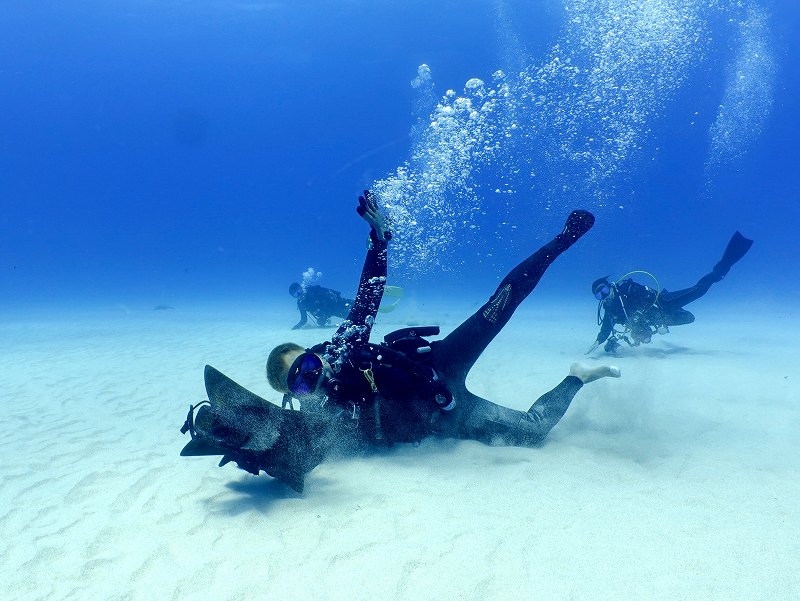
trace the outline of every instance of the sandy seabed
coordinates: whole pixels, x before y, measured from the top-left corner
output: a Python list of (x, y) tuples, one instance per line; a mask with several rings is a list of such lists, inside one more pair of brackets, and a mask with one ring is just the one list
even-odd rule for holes
[[(207, 362), (265, 398), (278, 402), (263, 378), (263, 363), (269, 348), (290, 338), (306, 346), (330, 337), (331, 329), (288, 330), (297, 317), (286, 305), (272, 312), (229, 307), (12, 316), (0, 327), (0, 392), (3, 406), (0, 477), (0, 570), (4, 600), (212, 600), (293, 599), (369, 600), (660, 599), (800, 599), (800, 388), (797, 313), (786, 307), (704, 306), (697, 321), (613, 360), (624, 376), (586, 385), (543, 446), (534, 449), (489, 447), (470, 441), (426, 440), (419, 446), (399, 445), (376, 456), (325, 463), (308, 475), (303, 495), (264, 475), (254, 477), (229, 465), (219, 470), (215, 458), (182, 458), (177, 455), (187, 439), (178, 432), (190, 403), (205, 398), (201, 371)], [(592, 306), (530, 305), (523, 307), (474, 368), (468, 384), (478, 394), (521, 410), (560, 381), (596, 335)], [(439, 323), (446, 334), (476, 307), (409, 307), (418, 323)], [(380, 319), (374, 339), (407, 323), (410, 314), (399, 310)], [(589, 364), (608, 359), (596, 352)], [(749, 314), (769, 317), (742, 321)]]

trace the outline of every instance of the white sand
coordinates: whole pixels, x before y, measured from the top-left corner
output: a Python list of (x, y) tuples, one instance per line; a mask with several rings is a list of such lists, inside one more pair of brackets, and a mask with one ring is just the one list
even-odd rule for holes
[[(178, 431), (190, 403), (204, 399), (202, 368), (207, 362), (274, 402), (261, 371), (268, 348), (293, 336), (287, 329), (297, 317), (288, 306), (273, 314), (236, 309), (113, 312), (45, 319), (12, 315), (0, 329), (2, 424), (0, 477), (0, 599), (103, 599), (107, 600), (396, 599), (694, 599), (709, 600), (796, 599), (800, 597), (800, 396), (797, 314), (783, 306), (770, 308), (770, 319), (742, 323), (752, 307), (738, 306), (715, 312), (705, 302), (696, 324), (677, 328), (651, 345), (616, 360), (624, 376), (587, 385), (541, 449), (490, 448), (474, 442), (426, 441), (418, 448), (402, 445), (376, 457), (325, 464), (310, 473), (303, 496), (265, 475), (256, 478), (229, 465), (219, 470), (213, 458), (179, 458), (185, 439)], [(544, 307), (530, 299), (476, 367), (469, 383), (477, 393), (521, 410), (562, 379), (572, 361), (580, 358), (595, 336), (592, 305)], [(422, 307), (449, 331), (470, 308)], [(406, 324), (400, 310), (379, 323), (378, 335)], [(331, 331), (309, 330), (294, 338), (303, 345), (329, 337)]]

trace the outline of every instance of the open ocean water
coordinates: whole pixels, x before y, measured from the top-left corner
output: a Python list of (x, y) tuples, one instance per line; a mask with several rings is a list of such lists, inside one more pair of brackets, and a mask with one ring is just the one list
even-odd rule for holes
[[(435, 321), (451, 328), (486, 299), (505, 272), (560, 230), (570, 209), (586, 208), (598, 218), (592, 231), (557, 261), (521, 310), (523, 327), (503, 334), (495, 359), (515, 369), (518, 348), (549, 357), (523, 385), (541, 390), (590, 345), (597, 331), (592, 280), (645, 270), (670, 290), (689, 286), (714, 266), (734, 230), (756, 241), (752, 250), (706, 297), (689, 306), (698, 320), (621, 357), (626, 376), (602, 394), (651, 399), (639, 417), (636, 403), (623, 403), (634, 435), (620, 453), (644, 467), (660, 450), (658, 392), (648, 393), (647, 378), (666, 379), (684, 449), (695, 444), (694, 431), (720, 453), (700, 460), (702, 479), (737, 460), (721, 440), (741, 434), (719, 399), (697, 411), (687, 391), (714, 396), (713, 374), (745, 395), (733, 404), (747, 416), (751, 399), (773, 412), (753, 418), (759, 440), (772, 440), (774, 454), (748, 439), (745, 468), (775, 505), (759, 523), (760, 498), (721, 511), (750, 510), (745, 549), (760, 548), (776, 537), (773, 566), (800, 560), (786, 480), (798, 475), (798, 449), (787, 432), (800, 423), (791, 400), (798, 391), (790, 361), (798, 352), (800, 173), (800, 5), (791, 0), (131, 0), (2, 0), (0, 7), (0, 399), (11, 409), (12, 434), (3, 445), (0, 567), (14, 574), (12, 599), (109, 598), (114, 572), (122, 575), (118, 599), (144, 599), (151, 586), (164, 585), (165, 598), (190, 599), (204, 587), (173, 578), (168, 567), (197, 568), (171, 544), (157, 545), (158, 535), (182, 536), (183, 518), (152, 486), (178, 486), (176, 507), (211, 517), (193, 543), (206, 552), (239, 513), (289, 512), (301, 522), (331, 507), (316, 499), (306, 512), (293, 496), (227, 484), (245, 496), (220, 512), (212, 493), (241, 474), (185, 461), (177, 456), (181, 412), (202, 393), (202, 364), (232, 365), (240, 382), (268, 396), (262, 368), (268, 346), (288, 338), (297, 314), (288, 284), (302, 279), (354, 295), (368, 231), (354, 210), (361, 190), (373, 189), (393, 221), (389, 282), (406, 290), (397, 310), (377, 330)], [(726, 589), (735, 568), (723, 562), (718, 580), (693, 573), (702, 595), (658, 593), (645, 598), (726, 598), (796, 598), (798, 581), (785, 574), (764, 590), (757, 577)], [(425, 590), (470, 598), (524, 598), (500, 587), (437, 588), (435, 574), (416, 580), (387, 573), (394, 598), (425, 598)], [(587, 444), (579, 463), (610, 471), (596, 432), (619, 434), (600, 417), (583, 413), (565, 430)], [(337, 487), (333, 525), (353, 540), (346, 488)], [(698, 556), (741, 539), (720, 527), (702, 535)], [(83, 474), (81, 457), (133, 453), (133, 458)], [(107, 554), (133, 532), (141, 566)], [(237, 568), (230, 556), (208, 578), (215, 593)], [(341, 563), (297, 543), (320, 566), (363, 569), (367, 562)], [(488, 368), (475, 388), (508, 390), (514, 385)], [(337, 471), (326, 467), (311, 497), (324, 498)], [(249, 579), (230, 599), (257, 598), (263, 591)], [(622, 490), (646, 490), (647, 474), (630, 474)], [(362, 466), (355, 468), (361, 486), (381, 477)], [(725, 414), (730, 429), (714, 430), (712, 408)], [(677, 386), (675, 376), (693, 369), (696, 385)], [(151, 538), (135, 515), (157, 517)], [(65, 541), (72, 537), (85, 548), (79, 561)], [(577, 588), (571, 598), (611, 598)], [(385, 486), (373, 502), (382, 523)], [(677, 546), (693, 539), (690, 527), (677, 533)], [(302, 344), (313, 344), (318, 331), (302, 331)], [(310, 578), (298, 590), (321, 595)], [(225, 552), (236, 555), (236, 543), (224, 539)], [(449, 492), (461, 494), (458, 472)], [(434, 461), (449, 448), (432, 448)]]
[(55, 307), (188, 305), (199, 301), (288, 299), (285, 289), (310, 266), (323, 274), (320, 284), (352, 292), (363, 249), (363, 225), (353, 211), (360, 189), (377, 188), (397, 219), (392, 271), (397, 284), (426, 291), (432, 283), (470, 289), (478, 274), (491, 282), (527, 251), (556, 231), (571, 207), (594, 210), (599, 221), (558, 291), (590, 300), (588, 284), (600, 275), (646, 269), (678, 283), (706, 272), (735, 228), (759, 242), (749, 261), (758, 261), (758, 279), (730, 278), (737, 294), (778, 294), (788, 301), (799, 287), (790, 257), (796, 254), (798, 102), (798, 8), (794, 2), (759, 0), (596, 0), (381, 2), (162, 0), (57, 2), (8, 0), (0, 6), (0, 72), (2, 79), (0, 202), (0, 303), (10, 311)]

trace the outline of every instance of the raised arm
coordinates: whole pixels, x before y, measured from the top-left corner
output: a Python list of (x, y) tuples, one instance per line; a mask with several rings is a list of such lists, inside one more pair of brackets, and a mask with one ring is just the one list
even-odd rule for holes
[(368, 244), (368, 250), (362, 270), (357, 293), (346, 320), (340, 325), (333, 337), (326, 354), (335, 361), (348, 347), (368, 342), (372, 326), (380, 304), (386, 282), (388, 242), (392, 236), (386, 218), (378, 207), (376, 199), (369, 190), (365, 190), (363, 196), (359, 197), (358, 213), (371, 227)]

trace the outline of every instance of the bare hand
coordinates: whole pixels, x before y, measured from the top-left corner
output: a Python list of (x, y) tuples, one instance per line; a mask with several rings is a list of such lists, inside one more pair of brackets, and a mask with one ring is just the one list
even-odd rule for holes
[(392, 234), (388, 226), (388, 221), (386, 217), (379, 208), (374, 195), (368, 190), (364, 190), (363, 196), (359, 196), (359, 205), (356, 209), (358, 213), (372, 228), (379, 239), (387, 241), (391, 239)]

